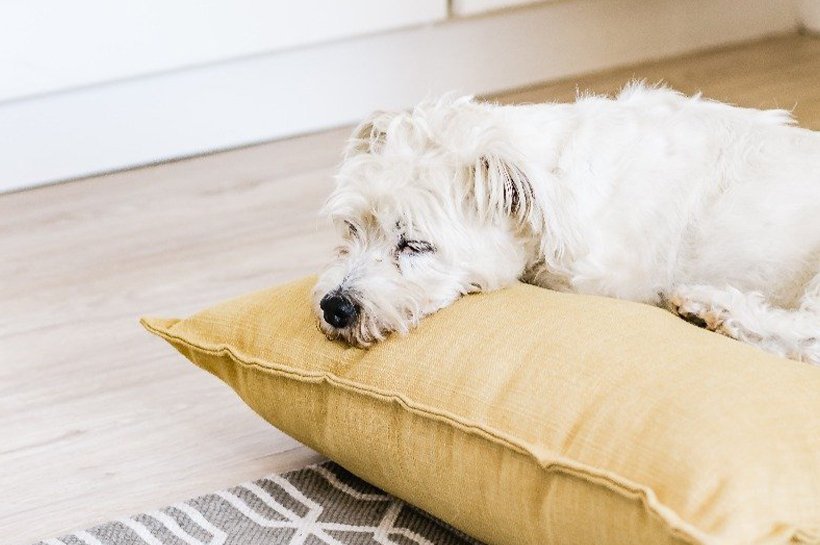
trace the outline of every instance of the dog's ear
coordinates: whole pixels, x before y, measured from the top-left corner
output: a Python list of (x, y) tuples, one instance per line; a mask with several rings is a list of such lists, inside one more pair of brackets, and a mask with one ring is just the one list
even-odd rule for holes
[(387, 137), (386, 128), (386, 121), (389, 116), (386, 112), (378, 111), (372, 114), (354, 130), (349, 140), (345, 153), (346, 157), (367, 153), (378, 153), (383, 146)]
[(473, 167), (473, 195), (479, 208), (479, 213), (490, 216), (497, 215), (512, 217), (522, 222), (534, 223), (537, 211), (533, 190), (530, 180), (523, 169), (497, 155), (488, 154), (480, 156)]

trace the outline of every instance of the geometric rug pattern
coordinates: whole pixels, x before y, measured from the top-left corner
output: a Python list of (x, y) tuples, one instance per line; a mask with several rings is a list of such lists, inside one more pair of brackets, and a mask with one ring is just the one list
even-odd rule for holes
[(272, 476), (183, 502), (154, 511), (120, 519), (58, 538), (47, 539), (35, 545), (476, 545), (481, 544), (446, 524), (359, 479), (334, 463), (326, 462), (287, 473)]

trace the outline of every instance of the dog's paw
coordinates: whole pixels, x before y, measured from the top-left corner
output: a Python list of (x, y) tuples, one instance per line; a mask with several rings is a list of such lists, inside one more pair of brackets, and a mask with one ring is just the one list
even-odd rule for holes
[(681, 288), (665, 297), (666, 307), (672, 312), (688, 322), (708, 330), (718, 332), (731, 337), (735, 337), (734, 326), (727, 310), (709, 300), (709, 294), (695, 288)]

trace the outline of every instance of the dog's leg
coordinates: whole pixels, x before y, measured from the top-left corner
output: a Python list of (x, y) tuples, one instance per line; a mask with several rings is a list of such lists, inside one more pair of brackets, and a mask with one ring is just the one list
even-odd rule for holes
[(695, 324), (782, 356), (815, 364), (820, 364), (820, 273), (809, 284), (798, 308), (790, 310), (770, 306), (760, 293), (745, 293), (732, 287), (718, 288), (703, 285), (679, 286), (665, 297), (665, 306), (674, 313)]

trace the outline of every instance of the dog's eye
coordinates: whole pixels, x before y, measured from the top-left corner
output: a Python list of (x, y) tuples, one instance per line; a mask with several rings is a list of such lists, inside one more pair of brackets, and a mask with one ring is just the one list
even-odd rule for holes
[(358, 237), (358, 230), (356, 226), (351, 222), (346, 220), (345, 222), (344, 222), (347, 229), (347, 233), (349, 237), (354, 238)]
[(397, 248), (399, 252), (408, 255), (414, 255), (435, 252), (435, 248), (430, 242), (415, 240), (409, 240), (402, 238), (399, 242)]

